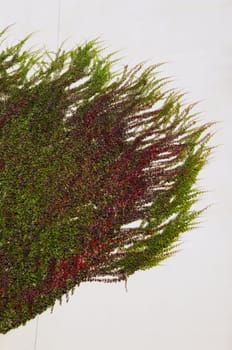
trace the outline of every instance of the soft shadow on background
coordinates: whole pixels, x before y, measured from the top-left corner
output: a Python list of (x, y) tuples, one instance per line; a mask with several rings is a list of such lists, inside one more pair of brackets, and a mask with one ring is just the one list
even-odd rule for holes
[[(232, 243), (230, 219), (231, 213), (231, 184), (232, 110), (231, 106), (232, 74), (232, 0), (197, 0), (193, 1), (175, 0), (119, 0), (115, 1), (103, 0), (61, 0), (60, 43), (67, 39), (64, 47), (68, 49), (87, 40), (99, 37), (103, 40), (103, 45), (110, 51), (120, 50), (119, 56), (123, 57), (122, 63), (132, 65), (145, 60), (150, 64), (161, 62), (168, 62), (162, 69), (161, 75), (174, 77), (173, 86), (188, 93), (185, 98), (187, 102), (201, 101), (196, 110), (201, 111), (200, 118), (203, 122), (214, 121), (220, 122), (215, 126), (216, 134), (211, 143), (218, 146), (212, 155), (209, 163), (200, 174), (199, 186), (208, 191), (201, 200), (200, 206), (213, 205), (202, 215), (200, 228), (182, 235), (180, 251), (157, 267), (144, 272), (138, 272), (129, 278), (127, 294), (123, 284), (110, 284), (86, 283), (81, 285), (67, 304), (63, 302), (62, 307), (57, 303), (52, 314), (48, 311), (39, 317), (37, 350), (63, 349), (130, 350), (150, 349), (169, 350), (230, 350), (232, 346), (232, 286), (231, 273), (232, 259), (229, 255)], [(57, 49), (57, 24), (59, 0), (21, 1), (9, 0), (1, 4), (1, 29), (10, 24), (15, 23), (8, 35), (8, 44), (13, 43), (31, 32), (36, 32), (27, 45), (36, 48)], [(34, 345), (36, 321), (32, 320), (22, 327), (0, 336), (0, 350), (32, 350)]]

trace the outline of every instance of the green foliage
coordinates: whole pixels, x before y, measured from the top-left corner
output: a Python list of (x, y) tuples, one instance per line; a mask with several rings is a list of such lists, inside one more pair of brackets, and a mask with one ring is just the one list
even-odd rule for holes
[[(194, 105), (184, 106), (181, 94), (166, 89), (167, 79), (159, 78), (156, 65), (146, 68), (140, 64), (130, 70), (127, 66), (120, 72), (112, 72), (113, 62), (112, 55), (104, 57), (97, 41), (92, 41), (66, 52), (60, 48), (57, 53), (23, 50), (29, 36), (15, 45), (0, 51), (0, 267), (0, 332), (5, 333), (41, 313), (82, 282), (99, 280), (107, 282), (121, 281), (140, 269), (149, 269), (174, 253), (179, 235), (193, 228), (202, 210), (194, 210), (193, 206), (201, 192), (195, 186), (199, 172), (207, 161), (211, 148), (208, 144), (211, 136), (208, 130), (212, 124), (198, 125), (192, 110)], [(128, 228), (124, 225), (142, 219), (139, 227)], [(0, 36), (6, 35), (3, 29)]]

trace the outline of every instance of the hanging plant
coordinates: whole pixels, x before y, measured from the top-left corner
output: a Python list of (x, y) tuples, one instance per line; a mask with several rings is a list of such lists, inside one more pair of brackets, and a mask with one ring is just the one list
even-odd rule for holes
[[(50, 307), (66, 293), (67, 294), (83, 281), (96, 281), (115, 282), (125, 280), (136, 271), (151, 268), (173, 254), (179, 235), (193, 228), (201, 211), (192, 210), (192, 205), (197, 201), (200, 191), (194, 187), (198, 174), (206, 162), (211, 149), (208, 144), (211, 135), (208, 130), (211, 124), (198, 125), (192, 111), (193, 105), (185, 105), (181, 94), (167, 88), (167, 80), (158, 77), (157, 65), (146, 68), (141, 64), (130, 69), (126, 66), (119, 72), (112, 72), (114, 61), (111, 54), (104, 57), (97, 41), (90, 41), (67, 52), (60, 49), (55, 54), (25, 50), (24, 45), (28, 37), (0, 52), (0, 277), (0, 331), (4, 333), (26, 322)], [(127, 225), (139, 220), (140, 224), (136, 226)]]

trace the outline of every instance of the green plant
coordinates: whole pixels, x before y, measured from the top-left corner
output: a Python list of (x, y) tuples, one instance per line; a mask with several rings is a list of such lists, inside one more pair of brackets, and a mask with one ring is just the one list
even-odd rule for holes
[[(192, 210), (192, 205), (197, 201), (200, 191), (194, 187), (198, 173), (206, 162), (211, 149), (208, 144), (211, 135), (208, 130), (211, 124), (198, 125), (192, 109), (194, 105), (184, 105), (181, 94), (165, 89), (168, 80), (158, 78), (157, 65), (146, 68), (141, 64), (129, 69), (126, 65), (121, 72), (112, 72), (112, 55), (102, 57), (98, 42), (92, 41), (66, 52), (60, 48), (57, 53), (35, 52), (23, 49), (28, 37), (12, 46), (0, 51), (0, 267), (0, 331), (4, 333), (24, 323), (54, 305), (55, 301), (84, 281), (97, 281), (114, 282), (124, 280), (137, 270), (151, 268), (172, 254), (180, 234), (193, 228), (201, 211)], [(142, 224), (132, 228), (125, 225), (140, 219)]]

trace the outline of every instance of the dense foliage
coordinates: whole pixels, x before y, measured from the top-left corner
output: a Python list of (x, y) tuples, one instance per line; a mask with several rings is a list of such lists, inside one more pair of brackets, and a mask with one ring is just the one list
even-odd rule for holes
[[(192, 209), (193, 203), (198, 199), (199, 191), (195, 187), (197, 175), (207, 160), (210, 149), (208, 142), (210, 138), (209, 124), (198, 125), (191, 105), (185, 106), (179, 93), (165, 89), (167, 81), (158, 77), (157, 65), (146, 68), (142, 64), (129, 69), (126, 65), (121, 72), (112, 72), (114, 61), (111, 54), (104, 57), (97, 41), (91, 41), (67, 52), (60, 49), (55, 53), (25, 50), (26, 38), (14, 45), (0, 51), (0, 277), (0, 332), (5, 333), (41, 313), (83, 281), (99, 281), (111, 282), (125, 280), (136, 271), (153, 267), (172, 253), (179, 235), (193, 227), (200, 212)], [(126, 225), (141, 219), (139, 226), (133, 227)], [(5, 30), (0, 34), (3, 39)]]

